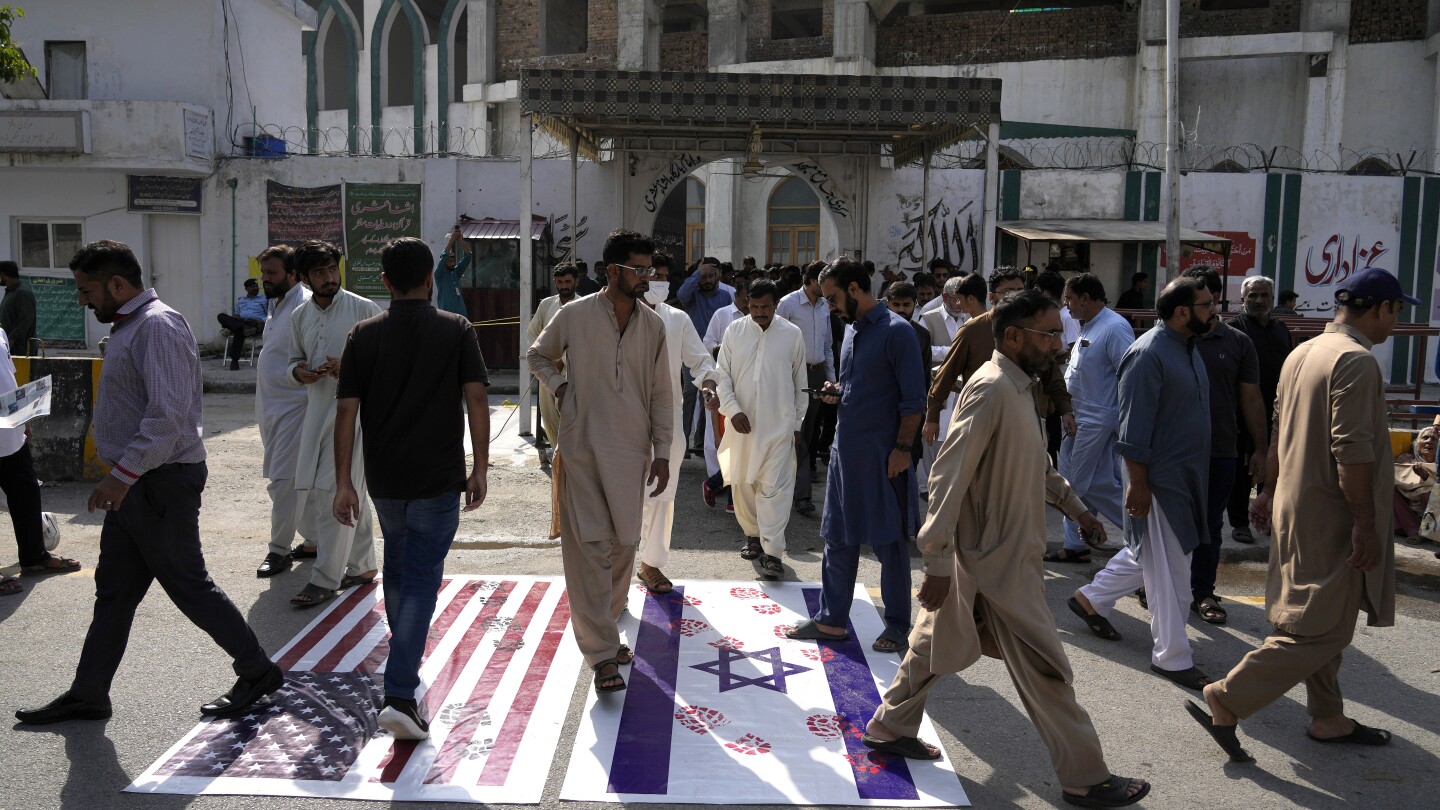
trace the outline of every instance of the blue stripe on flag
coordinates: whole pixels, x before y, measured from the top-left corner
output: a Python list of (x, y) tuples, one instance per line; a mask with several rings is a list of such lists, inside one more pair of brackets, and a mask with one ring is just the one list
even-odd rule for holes
[(679, 624), (683, 611), (683, 587), (675, 587), (669, 594), (647, 594), (634, 649), (634, 663), (626, 692), (609, 773), (609, 792), (620, 794), (667, 794), (673, 722), (657, 722), (656, 718), (667, 718), (674, 712), (680, 641)]
[[(880, 696), (853, 625), (847, 621), (848, 640), (837, 642), (817, 642), (820, 646), (834, 651), (834, 658), (821, 659), (836, 711), (855, 732), (844, 734), (845, 745), (850, 759), (859, 797), (865, 799), (900, 800), (917, 800), (919, 796), (905, 759), (901, 757), (874, 753), (863, 744), (859, 732), (863, 730), (880, 704)], [(821, 589), (806, 587), (803, 591), (809, 615), (818, 615), (820, 610)]]

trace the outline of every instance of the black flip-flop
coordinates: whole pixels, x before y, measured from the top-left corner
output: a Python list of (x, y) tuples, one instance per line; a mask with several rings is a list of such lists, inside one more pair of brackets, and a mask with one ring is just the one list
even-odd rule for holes
[(873, 750), (883, 753), (891, 754), (909, 759), (936, 761), (942, 757), (939, 753), (932, 754), (925, 744), (916, 737), (899, 737), (894, 740), (883, 740), (864, 732), (861, 739), (864, 745)]
[[(298, 594), (289, 601), (298, 608), (305, 609), (313, 608), (332, 599), (337, 595), (337, 591), (312, 584), (307, 584)], [(302, 597), (310, 597), (303, 600)]]
[(758, 559), (764, 552), (758, 537), (747, 537), (746, 542), (740, 553), (741, 558), (747, 560), (753, 560)]
[(1316, 737), (1307, 730), (1306, 735), (1315, 742), (1374, 746), (1388, 745), (1392, 738), (1391, 732), (1384, 730), (1365, 726), (1355, 720), (1355, 727), (1351, 733), (1339, 737), (1325, 738)]
[(1088, 564), (1092, 562), (1092, 557), (1090, 551), (1078, 551), (1062, 547), (1053, 551), (1047, 551), (1042, 557), (1042, 562)]
[(785, 631), (786, 638), (794, 640), (831, 641), (844, 641), (849, 638), (848, 633), (833, 634), (820, 630), (813, 618), (800, 623)]
[[(880, 634), (872, 645), (872, 650), (883, 653), (894, 653), (903, 656), (908, 650), (908, 638), (906, 634), (887, 627), (885, 631)], [(896, 645), (892, 648), (879, 646), (882, 640), (891, 642)]]
[(778, 579), (784, 576), (785, 570), (782, 562), (779, 557), (767, 554), (763, 554), (759, 559), (759, 566), (764, 577), (771, 579)]
[(1086, 794), (1078, 795), (1062, 792), (1063, 800), (1069, 804), (1085, 807), (1120, 807), (1135, 804), (1144, 798), (1150, 792), (1151, 786), (1147, 781), (1132, 797), (1128, 792), (1131, 783), (1137, 780), (1112, 774), (1106, 781), (1090, 787)]
[(1091, 631), (1097, 636), (1105, 640), (1118, 641), (1122, 639), (1121, 635), (1105, 617), (1098, 614), (1088, 613), (1073, 596), (1067, 600), (1067, 604), (1072, 611), (1085, 622)]
[(1211, 678), (1196, 667), (1176, 671), (1166, 670), (1151, 663), (1150, 669), (1157, 674), (1184, 688), (1200, 691), (1211, 682)]
[(1236, 726), (1221, 726), (1215, 725), (1210, 714), (1193, 701), (1187, 700), (1184, 704), (1187, 711), (1210, 735), (1215, 741), (1229, 756), (1232, 763), (1252, 763), (1256, 761), (1241, 745), (1236, 734)]

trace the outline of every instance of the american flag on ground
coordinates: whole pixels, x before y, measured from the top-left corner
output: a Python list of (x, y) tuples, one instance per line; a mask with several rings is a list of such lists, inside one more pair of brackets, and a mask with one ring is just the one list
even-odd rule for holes
[(489, 578), (457, 576), (443, 582), (421, 670), (423, 694), (419, 696), (431, 723), (431, 739), (418, 743), (394, 741), (375, 726), (389, 637), (379, 585), (360, 586), (332, 604), (275, 657), (288, 674), (286, 687), (241, 717), (202, 722), (126, 789), (132, 792), (322, 796), (383, 800), (539, 803), (544, 781), (533, 775), (549, 771), (581, 659), (569, 632), (569, 603), (559, 578), (531, 577)]

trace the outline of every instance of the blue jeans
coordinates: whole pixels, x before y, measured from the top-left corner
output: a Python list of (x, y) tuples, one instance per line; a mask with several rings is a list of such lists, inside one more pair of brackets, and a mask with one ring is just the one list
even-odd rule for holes
[(382, 585), (387, 619), (392, 634), (384, 679), (385, 696), (413, 699), (419, 683), (419, 670), (443, 574), (444, 562), (458, 528), (460, 495), (457, 491), (433, 498), (412, 500), (373, 498), (385, 542)]

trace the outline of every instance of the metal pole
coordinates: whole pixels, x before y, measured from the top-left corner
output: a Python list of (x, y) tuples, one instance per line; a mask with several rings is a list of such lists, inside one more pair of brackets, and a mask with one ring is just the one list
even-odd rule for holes
[(520, 301), (518, 322), (519, 330), (519, 362), (517, 378), (519, 382), (519, 435), (532, 435), (531, 420), (530, 392), (533, 388), (526, 355), (529, 347), (526, 342), (533, 298), (533, 246), (531, 238), (531, 213), (533, 206), (532, 167), (533, 136), (531, 115), (522, 111), (519, 164), (519, 205), (520, 209), (519, 228)]
[(927, 219), (929, 208), (929, 171), (931, 160), (931, 150), (927, 147), (924, 156), (922, 183), (922, 205), (919, 220), (920, 261), (921, 265), (920, 272), (926, 272), (929, 259), (926, 240), (927, 232)]
[(1180, 123), (1179, 114), (1179, 33), (1180, 5), (1179, 0), (1166, 0), (1166, 76), (1167, 142), (1165, 168), (1168, 192), (1168, 204), (1166, 222), (1166, 272), (1157, 287), (1178, 276), (1180, 259), (1179, 178)]
[(570, 225), (571, 241), (569, 258), (572, 262), (581, 259), (578, 250), (579, 226), (578, 222), (577, 185), (579, 136), (578, 132), (572, 132), (570, 139), (570, 189), (571, 193), (570, 202)]
[(987, 276), (996, 265), (998, 234), (998, 145), (1000, 124), (993, 120), (988, 126), (985, 162), (982, 256), (979, 271)]

